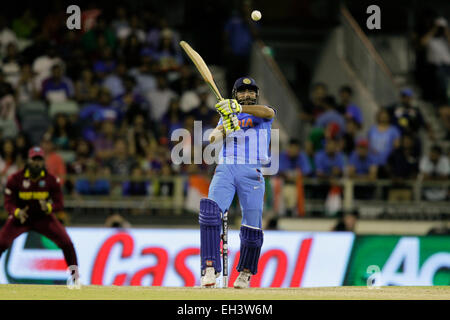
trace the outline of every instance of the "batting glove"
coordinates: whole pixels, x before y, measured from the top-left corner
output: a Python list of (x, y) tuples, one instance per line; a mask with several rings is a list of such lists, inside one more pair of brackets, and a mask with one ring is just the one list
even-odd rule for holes
[(237, 117), (235, 114), (231, 114), (231, 115), (223, 117), (223, 125), (226, 136), (227, 135), (230, 133), (231, 133), (240, 129), (239, 124), (239, 122)]
[(224, 117), (228, 116), (234, 113), (234, 114), (238, 114), (242, 112), (242, 106), (234, 99), (226, 99), (221, 101), (215, 105), (216, 110)]

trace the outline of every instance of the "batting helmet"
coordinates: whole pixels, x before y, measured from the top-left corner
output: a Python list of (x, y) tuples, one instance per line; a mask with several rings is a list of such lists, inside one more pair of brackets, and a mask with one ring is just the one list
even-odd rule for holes
[[(255, 80), (249, 77), (241, 77), (235, 81), (232, 91), (232, 98), (237, 100), (236, 97), (236, 93), (239, 91), (246, 89), (250, 89), (255, 91), (256, 93), (256, 99), (258, 98), (259, 94), (259, 88), (256, 83)], [(256, 100), (255, 99), (254, 104), (256, 104)]]

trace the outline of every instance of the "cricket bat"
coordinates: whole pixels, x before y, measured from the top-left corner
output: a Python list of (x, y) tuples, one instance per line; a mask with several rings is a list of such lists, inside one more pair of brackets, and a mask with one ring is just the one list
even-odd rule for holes
[[(185, 41), (180, 41), (180, 45), (194, 64), (202, 77), (208, 85), (218, 101), (224, 100), (219, 91), (216, 85), (213, 77), (208, 67), (202, 57)], [(238, 125), (233, 131), (236, 131), (240, 129)]]

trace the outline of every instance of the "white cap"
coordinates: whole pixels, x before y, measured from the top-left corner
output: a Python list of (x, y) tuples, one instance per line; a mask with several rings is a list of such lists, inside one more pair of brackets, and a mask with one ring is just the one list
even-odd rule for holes
[(447, 27), (448, 24), (446, 19), (444, 17), (440, 17), (435, 20), (435, 24), (442, 27)]

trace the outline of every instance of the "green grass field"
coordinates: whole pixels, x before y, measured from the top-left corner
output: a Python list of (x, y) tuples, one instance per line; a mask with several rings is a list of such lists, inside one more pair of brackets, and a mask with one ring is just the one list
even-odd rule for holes
[(369, 289), (365, 287), (340, 287), (318, 288), (255, 288), (240, 290), (231, 288), (223, 289), (210, 289), (175, 287), (130, 287), (108, 286), (83, 286), (79, 289), (70, 289), (62, 285), (0, 285), (0, 300), (7, 300), (21, 299), (26, 300), (51, 300), (55, 299), (68, 300), (183, 300), (337, 300), (370, 300), (374, 299), (399, 300), (450, 300), (450, 286), (420, 287), (382, 287), (378, 289)]

